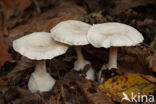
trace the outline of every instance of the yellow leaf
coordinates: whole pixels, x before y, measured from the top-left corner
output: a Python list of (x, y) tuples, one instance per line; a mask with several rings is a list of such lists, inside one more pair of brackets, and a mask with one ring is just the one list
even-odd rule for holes
[[(120, 101), (123, 96), (123, 92), (125, 92), (130, 99), (131, 97), (132, 91), (134, 95), (148, 95), (154, 93), (154, 92), (156, 89), (156, 85), (141, 77), (141, 74), (128, 74), (126, 75), (120, 76), (116, 76), (110, 79), (104, 83), (100, 85), (99, 86), (100, 89), (105, 91), (113, 100), (118, 101), (116, 100)], [(145, 75), (147, 76), (145, 77), (151, 77), (149, 76)], [(117, 97), (119, 98), (116, 98)]]

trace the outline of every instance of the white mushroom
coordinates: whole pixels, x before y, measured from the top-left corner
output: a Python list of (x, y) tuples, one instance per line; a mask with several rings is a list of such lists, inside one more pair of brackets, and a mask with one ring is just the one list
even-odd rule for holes
[[(83, 54), (82, 56), (81, 45), (85, 45), (89, 44), (88, 40), (87, 39), (87, 35), (88, 31), (91, 26), (91, 25), (88, 24), (80, 21), (74, 20), (69, 20), (61, 22), (58, 24), (53, 28), (51, 30), (52, 37), (57, 41), (70, 45), (75, 45), (77, 56), (77, 61), (75, 61), (74, 66), (74, 70), (75, 70), (79, 71), (84, 69), (84, 67), (86, 64), (90, 64), (90, 62), (84, 59)], [(87, 72), (87, 76), (94, 76), (94, 71), (91, 67), (90, 70), (90, 72)], [(94, 80), (94, 77), (90, 78), (91, 77), (85, 77), (92, 80)], [(88, 75), (91, 74), (93, 75)]]
[(24, 36), (14, 41), (13, 42), (13, 46), (14, 50), (18, 52), (22, 55), (30, 59), (34, 60), (38, 60), (35, 67), (35, 71), (32, 74), (30, 78), (28, 83), (28, 87), (31, 92), (37, 92), (35, 91), (45, 92), (51, 90), (55, 83), (55, 79), (51, 77), (49, 73), (46, 71), (46, 67), (45, 60), (47, 59), (51, 59), (55, 57), (65, 53), (68, 47), (64, 45), (53, 40), (50, 34), (51, 33), (43, 32), (34, 32), (34, 33)]
[(89, 42), (95, 47), (100, 48), (98, 47), (110, 48), (109, 59), (108, 65), (108, 69), (117, 68), (117, 48), (123, 46), (134, 46), (139, 43), (141, 43), (144, 39), (141, 33), (134, 28), (128, 25), (119, 23), (111, 22), (113, 23), (106, 23), (93, 25), (89, 30), (88, 32), (88, 36), (87, 37)]

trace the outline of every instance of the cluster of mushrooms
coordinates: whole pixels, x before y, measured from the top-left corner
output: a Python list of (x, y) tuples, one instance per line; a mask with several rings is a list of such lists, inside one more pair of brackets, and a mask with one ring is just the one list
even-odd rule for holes
[[(51, 29), (50, 32), (35, 32), (24, 36), (20, 38), (13, 41), (13, 46), (14, 50), (18, 52), (22, 55), (28, 58), (33, 60), (37, 60), (34, 72), (32, 73), (28, 83), (28, 87), (31, 92), (38, 92), (36, 91), (45, 92), (50, 91), (53, 87), (56, 81), (47, 71), (46, 69), (46, 65), (45, 60), (48, 59), (52, 59), (56, 57), (65, 53), (69, 47), (74, 45), (77, 55), (77, 59), (74, 64), (74, 68), (73, 69), (77, 71), (83, 70), (86, 64), (90, 64), (89, 60), (84, 59), (81, 49), (82, 45), (85, 45), (90, 44), (97, 48), (103, 47), (106, 48), (110, 48), (109, 57), (109, 61), (107, 65), (104, 65), (106, 69), (111, 70), (112, 68), (116, 68), (117, 70), (117, 48), (123, 46), (134, 46), (139, 43), (143, 41), (144, 39), (141, 33), (134, 28), (125, 24), (118, 23), (114, 22), (98, 24), (91, 25), (80, 21), (74, 20), (69, 20), (61, 22)], [(90, 80), (95, 80), (95, 73), (93, 68), (91, 67), (86, 74), (86, 78)]]

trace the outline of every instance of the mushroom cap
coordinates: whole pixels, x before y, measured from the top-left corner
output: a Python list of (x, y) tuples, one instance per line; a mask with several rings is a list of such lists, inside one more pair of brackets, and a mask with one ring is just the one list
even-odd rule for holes
[(57, 42), (52, 38), (50, 33), (44, 32), (35, 32), (33, 33), (32, 33), (28, 35), (22, 37), (13, 41), (13, 46), (14, 50), (18, 52), (22, 55), (29, 58), (30, 59), (36, 60), (51, 59), (55, 57), (65, 53), (68, 48), (68, 47), (64, 45), (61, 43)]
[(88, 40), (87, 39), (87, 35), (88, 31), (91, 26), (91, 25), (88, 24), (80, 21), (74, 20), (68, 20), (66, 21), (60, 22), (60, 23), (55, 26), (55, 27), (51, 29), (52, 36), (55, 40), (66, 44), (73, 45), (84, 45), (89, 44)]
[(141, 33), (134, 28), (128, 25), (119, 23), (111, 22), (113, 23), (108, 23), (98, 24), (94, 25), (89, 29), (87, 37), (89, 42), (95, 47), (103, 47), (108, 48), (112, 46), (114, 47), (127, 46), (134, 46), (139, 43), (141, 43), (144, 39)]

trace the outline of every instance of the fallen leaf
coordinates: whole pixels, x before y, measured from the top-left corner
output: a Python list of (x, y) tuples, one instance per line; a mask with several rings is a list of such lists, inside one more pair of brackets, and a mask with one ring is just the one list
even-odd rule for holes
[(73, 59), (77, 59), (77, 57), (75, 56), (68, 56), (64, 58), (63, 61), (69, 62), (73, 60)]
[(3, 0), (3, 2), (5, 6), (5, 8), (9, 9), (16, 8), (17, 8), (21, 11), (23, 11), (31, 5), (32, 1), (30, 0), (16, 0), (12, 1), (8, 0)]
[(8, 82), (1, 79), (0, 80), (0, 86), (4, 86), (8, 85)]
[(152, 76), (141, 75), (141, 77), (142, 77), (147, 80), (151, 82), (156, 84), (156, 78)]
[(122, 0), (120, 1), (115, 4), (116, 6), (117, 7), (113, 8), (109, 11), (111, 15), (116, 15), (121, 13), (130, 8), (134, 8), (140, 6), (142, 6), (155, 3), (155, 0)]
[(153, 71), (156, 72), (156, 49), (153, 54), (147, 57), (147, 62), (149, 63), (149, 67), (152, 68)]
[(17, 62), (17, 66), (16, 64), (15, 68), (13, 68), (11, 72), (10, 72), (5, 76), (3, 76), (3, 79), (7, 79), (9, 82), (9, 84), (15, 84), (19, 82), (19, 81), (24, 79), (24, 75), (25, 77), (27, 73), (31, 71), (27, 69), (29, 69), (33, 67), (35, 63), (34, 61), (27, 59), (29, 58), (22, 57), (22, 59), (18, 61)]
[[(100, 89), (106, 91), (109, 96), (112, 96), (113, 100), (120, 102), (123, 97), (123, 92), (125, 92), (127, 94), (128, 98), (131, 98), (131, 94), (133, 91), (134, 95), (139, 95), (137, 94), (140, 93), (142, 95), (147, 95), (154, 94), (154, 93), (156, 90), (156, 85), (147, 80), (143, 78), (141, 74), (128, 74), (124, 75), (116, 76), (112, 78), (107, 80), (107, 81), (100, 85), (99, 86)], [(145, 75), (143, 76), (150, 77), (152, 76)], [(116, 97), (114, 98), (113, 96), (115, 95)], [(136, 96), (137, 99), (138, 96)]]
[(34, 94), (27, 90), (17, 87), (12, 87), (10, 88), (5, 92), (3, 96), (6, 103), (17, 104), (44, 104), (43, 102), (44, 100), (39, 96), (41, 95), (34, 93), (36, 94)]
[(147, 18), (143, 21), (137, 21), (137, 25), (140, 27), (150, 25), (153, 23), (153, 19), (149, 19)]
[(150, 45), (152, 48), (156, 49), (156, 35), (153, 41), (152, 41)]
[[(151, 55), (151, 48), (149, 47), (135, 46), (137, 47), (123, 47), (119, 48), (118, 55), (118, 69), (117, 71), (122, 74), (125, 73), (138, 73), (147, 74), (151, 74), (152, 72), (147, 63), (146, 58), (147, 57)], [(101, 48), (95, 48), (89, 45), (87, 46), (85, 46), (84, 49), (85, 50), (87, 54), (84, 54), (85, 58), (91, 61), (92, 62), (92, 66), (98, 71), (100, 70), (103, 64), (107, 64), (108, 63), (109, 49)]]
[[(53, 93), (58, 92), (58, 89), (64, 104), (71, 104), (75, 103), (88, 104), (114, 104), (109, 97), (106, 96), (104, 92), (98, 89), (98, 84), (95, 82), (85, 79), (82, 74), (79, 73), (74, 71), (68, 72), (65, 76), (60, 79), (54, 88)], [(48, 104), (52, 104), (50, 102), (50, 100)], [(57, 99), (56, 95), (55, 98), (56, 99)], [(52, 97), (54, 97), (53, 95)]]
[(88, 5), (88, 9), (93, 12), (94, 11), (98, 11), (102, 9), (105, 2), (106, 1), (100, 0), (95, 0), (91, 2), (89, 1), (91, 0), (84, 0), (87, 5)]
[(9, 48), (7, 44), (4, 42), (2, 37), (0, 37), (0, 67), (2, 67), (3, 66), (5, 62), (10, 61), (12, 59), (9, 53), (8, 52), (8, 48)]
[(148, 63), (150, 68), (152, 68), (153, 71), (156, 72), (156, 35), (155, 37), (151, 44), (150, 45), (152, 49), (153, 47), (153, 51), (152, 54), (147, 57), (146, 59)]
[(9, 36), (8, 40), (11, 46), (12, 41), (22, 36), (33, 32), (42, 31), (50, 31), (50, 29), (56, 25), (58, 23), (62, 21), (74, 19), (72, 20), (80, 20), (80, 16), (78, 15), (79, 16), (75, 15), (68, 15), (66, 16), (65, 16), (57, 18), (45, 20), (39, 21), (35, 23), (22, 25), (19, 26), (9, 32), (10, 36)]

